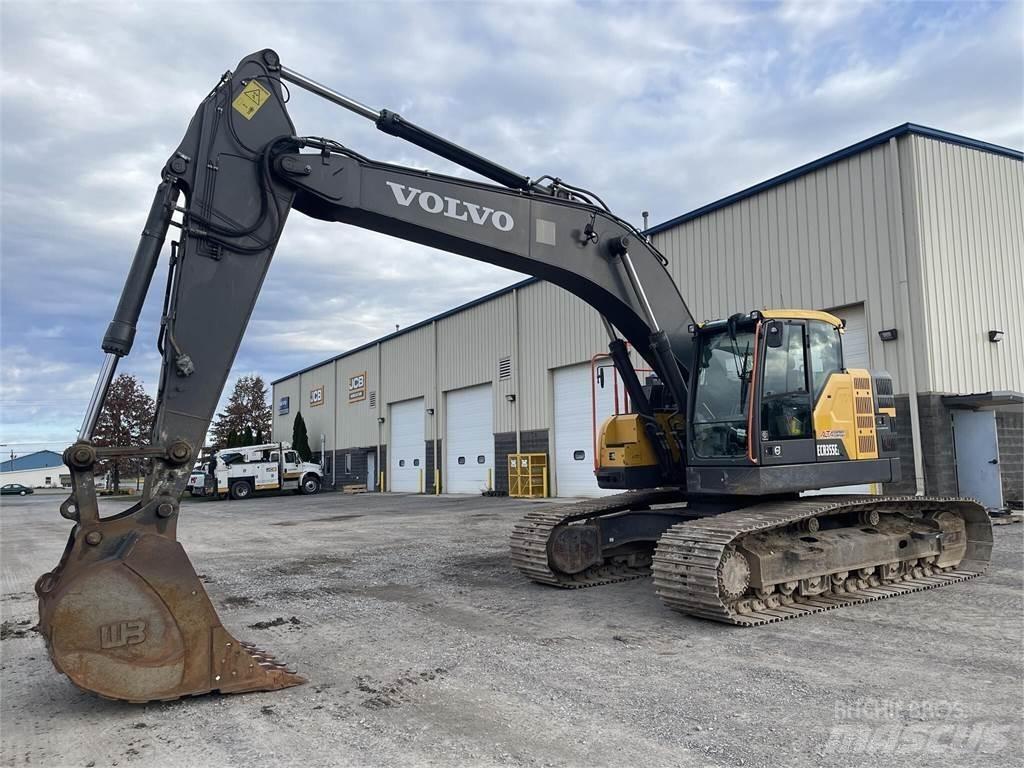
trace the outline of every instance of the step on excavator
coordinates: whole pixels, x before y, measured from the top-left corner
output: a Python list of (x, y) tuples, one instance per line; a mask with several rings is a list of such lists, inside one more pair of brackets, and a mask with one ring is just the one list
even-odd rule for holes
[[(628, 394), (630, 409), (601, 425), (598, 483), (622, 494), (530, 513), (511, 533), (511, 561), (529, 580), (574, 589), (650, 575), (663, 602), (681, 612), (735, 625), (757, 625), (955, 583), (982, 574), (991, 555), (991, 529), (985, 510), (973, 500), (916, 496), (801, 496), (801, 492), (844, 485), (895, 482), (900, 476), (892, 380), (886, 374), (844, 366), (841, 321), (826, 312), (758, 309), (696, 324), (663, 258), (641, 231), (611, 213), (597, 195), (552, 176), (524, 177), (391, 113), (373, 109), (288, 68), (270, 49), (251, 54), (223, 76), (201, 104), (165, 166), (112, 322), (101, 343), (105, 358), (77, 440), (63, 455), (72, 475), (72, 492), (59, 511), (74, 524), (59, 565), (37, 580), (41, 629), (53, 664), (79, 687), (111, 699), (141, 702), (201, 694), (278, 689), (304, 682), (292, 669), (226, 630), (176, 535), (179, 504), (289, 212), (349, 224), (540, 277), (578, 296), (599, 313), (608, 335), (610, 356)], [(148, 445), (98, 447), (91, 438), (119, 359), (130, 352), (145, 297), (170, 230), (174, 229), (157, 346), (162, 358), (156, 413)], [(331, 139), (298, 136), (286, 109), (289, 83), (372, 120), (380, 130), (417, 145), (485, 178), (483, 183), (373, 161)], [(93, 477), (96, 461), (124, 455), (146, 460), (149, 469), (139, 503), (118, 514), (101, 517)], [(652, 372), (641, 381), (633, 358)]]

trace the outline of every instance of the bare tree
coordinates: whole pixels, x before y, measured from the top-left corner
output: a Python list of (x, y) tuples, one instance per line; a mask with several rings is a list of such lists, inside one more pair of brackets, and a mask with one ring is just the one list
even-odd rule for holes
[[(153, 398), (148, 395), (137, 376), (121, 373), (112, 382), (95, 430), (93, 441), (96, 446), (133, 446), (148, 442), (154, 416), (155, 407)], [(122, 473), (133, 472), (137, 475), (143, 471), (143, 460), (131, 458), (101, 460), (96, 466), (101, 473), (111, 472), (114, 491), (119, 489)]]
[(231, 447), (233, 433), (239, 441), (242, 435), (250, 442), (260, 443), (270, 439), (271, 432), (272, 408), (267, 398), (268, 390), (261, 376), (257, 375), (241, 376), (237, 381), (224, 411), (218, 414), (211, 430), (213, 444), (220, 448)]

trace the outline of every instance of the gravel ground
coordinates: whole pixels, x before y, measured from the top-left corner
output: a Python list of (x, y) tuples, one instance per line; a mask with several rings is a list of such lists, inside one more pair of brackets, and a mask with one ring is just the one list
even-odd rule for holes
[(78, 690), (51, 668), (35, 623), (34, 579), (58, 561), (69, 527), (57, 514), (58, 497), (47, 495), (2, 501), (1, 764), (80, 766), (334, 766), (491, 765), (514, 766), (913, 766), (936, 765), (1006, 766), (1024, 761), (1021, 738), (1024, 601), (1022, 582), (1022, 524), (996, 527), (994, 564), (988, 576), (965, 584), (754, 629), (736, 629), (684, 617), (662, 608), (648, 579), (574, 592), (537, 586), (522, 579), (506, 562), (507, 535), (532, 502), (485, 498), (323, 494), (316, 497), (275, 496), (243, 502), (187, 502), (179, 533), (227, 628), (297, 666), (310, 683), (276, 693), (201, 697), (166, 704), (132, 705), (106, 701)]

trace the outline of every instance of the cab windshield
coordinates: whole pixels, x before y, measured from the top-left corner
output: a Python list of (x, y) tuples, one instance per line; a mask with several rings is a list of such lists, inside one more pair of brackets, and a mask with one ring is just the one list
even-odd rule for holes
[(753, 330), (738, 330), (733, 338), (725, 329), (703, 338), (693, 412), (693, 442), (695, 455), (704, 458), (733, 457), (745, 456), (747, 450), (747, 420), (751, 375), (755, 351)]

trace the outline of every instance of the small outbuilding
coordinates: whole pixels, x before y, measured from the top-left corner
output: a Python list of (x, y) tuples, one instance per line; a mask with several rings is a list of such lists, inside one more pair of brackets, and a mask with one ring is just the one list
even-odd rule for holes
[(63, 462), (61, 454), (51, 450), (42, 450), (12, 458), (0, 464), (0, 485), (17, 483), (34, 488), (41, 488), (70, 486), (70, 470)]

